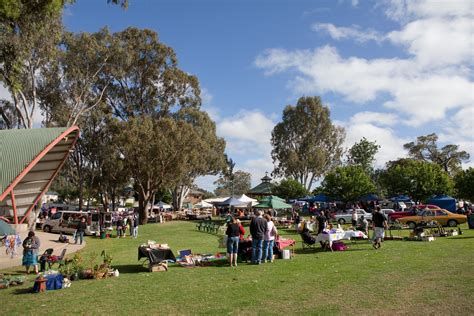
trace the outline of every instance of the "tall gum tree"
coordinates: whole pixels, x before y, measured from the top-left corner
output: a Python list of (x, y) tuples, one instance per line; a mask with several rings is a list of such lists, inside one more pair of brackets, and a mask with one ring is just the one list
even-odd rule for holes
[[(35, 113), (38, 109), (38, 87), (44, 72), (55, 60), (56, 54), (62, 31), (62, 24), (61, 20), (64, 1), (60, 0), (31, 1), (27, 0), (5, 0), (0, 2), (0, 82), (9, 90), (21, 127), (26, 128), (33, 128)], [(4, 112), (3, 104), (0, 108), (0, 113)]]
[(177, 183), (172, 191), (173, 202), (173, 206), (176, 210), (181, 209), (184, 198), (187, 196), (194, 181), (198, 176), (209, 175), (215, 175), (225, 168), (225, 157), (224, 153), (225, 147), (225, 142), (223, 138), (217, 137), (216, 132), (216, 126), (207, 113), (192, 107), (183, 108), (177, 112), (174, 116), (176, 120), (185, 122), (191, 125), (196, 135), (194, 146), (187, 148), (182, 148), (182, 153), (188, 157), (187, 162), (183, 167), (182, 177), (178, 179)]
[(313, 183), (331, 169), (340, 164), (343, 151), (342, 144), (345, 137), (344, 128), (333, 125), (330, 118), (330, 112), (328, 107), (322, 105), (320, 97), (301, 97), (298, 101), (296, 106), (289, 105), (284, 109), (282, 122), (278, 123), (272, 131), (272, 135), (271, 142), (273, 146), (272, 156), (275, 167), (273, 173), (276, 176), (280, 176), (297, 180), (310, 192)]

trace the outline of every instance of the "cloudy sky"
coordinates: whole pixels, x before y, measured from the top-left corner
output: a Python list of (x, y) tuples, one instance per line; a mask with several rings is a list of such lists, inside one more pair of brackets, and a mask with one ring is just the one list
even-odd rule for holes
[[(456, 143), (474, 157), (473, 128), (474, 113), (473, 60), (474, 49), (473, 26), (474, 1), (453, 0), (412, 1), (304, 0), (164, 0), (148, 1), (130, 0), (129, 9), (125, 11), (116, 6), (107, 5), (105, 0), (81, 0), (67, 9), (64, 20), (67, 29), (71, 31), (96, 31), (105, 26), (116, 32), (130, 26), (153, 29), (158, 32), (161, 41), (175, 49), (181, 69), (198, 76), (203, 90), (204, 109), (208, 111), (216, 122), (219, 135), (227, 140), (227, 152), (237, 163), (237, 169), (251, 172), (253, 184), (257, 184), (266, 171), (272, 172), (270, 136), (274, 125), (280, 120), (283, 107), (294, 103), (301, 96), (319, 95), (330, 108), (333, 121), (345, 127), (347, 132), (346, 148), (364, 137), (375, 141), (382, 146), (377, 156), (377, 165), (382, 166), (388, 161), (406, 155), (402, 146), (418, 136), (436, 132), (442, 143)], [(198, 184), (209, 190), (214, 189), (212, 176), (198, 179)]]

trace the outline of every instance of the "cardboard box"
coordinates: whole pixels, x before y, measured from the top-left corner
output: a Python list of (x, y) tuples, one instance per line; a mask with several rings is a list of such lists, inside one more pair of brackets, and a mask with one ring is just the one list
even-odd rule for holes
[(168, 271), (168, 267), (166, 263), (161, 263), (159, 264), (154, 264), (156, 265), (149, 264), (149, 272), (163, 272)]

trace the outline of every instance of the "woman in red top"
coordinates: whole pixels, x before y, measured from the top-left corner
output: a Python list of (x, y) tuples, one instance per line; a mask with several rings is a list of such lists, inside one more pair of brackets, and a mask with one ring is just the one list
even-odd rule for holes
[(243, 240), (244, 239), (245, 231), (245, 230), (241, 223), (239, 219), (237, 219), (236, 222), (239, 226), (240, 238), (240, 240)]

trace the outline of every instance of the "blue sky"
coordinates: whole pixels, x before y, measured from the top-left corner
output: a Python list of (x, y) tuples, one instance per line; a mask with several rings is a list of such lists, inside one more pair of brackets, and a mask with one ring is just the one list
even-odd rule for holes
[[(216, 122), (219, 135), (227, 140), (227, 152), (237, 163), (237, 168), (251, 172), (253, 184), (257, 184), (266, 171), (272, 171), (270, 134), (273, 127), (280, 119), (284, 106), (294, 104), (301, 95), (319, 95), (330, 108), (333, 121), (346, 128), (347, 136), (345, 146), (349, 147), (363, 137), (377, 141), (382, 147), (377, 157), (377, 165), (382, 166), (389, 160), (404, 156), (403, 144), (427, 133), (437, 132), (442, 143), (457, 143), (474, 157), (473, 134), (473, 107), (474, 95), (472, 70), (473, 54), (473, 1), (426, 0), (414, 1), (368, 1), (230, 0), (166, 0), (148, 1), (131, 0), (128, 10), (96, 0), (80, 0), (67, 8), (64, 19), (67, 30), (94, 32), (106, 26), (113, 31), (119, 31), (129, 26), (152, 29), (158, 32), (160, 40), (176, 50), (180, 68), (198, 77), (203, 91), (203, 108), (208, 111)], [(203, 177), (196, 182), (201, 186), (212, 191), (214, 177)]]

